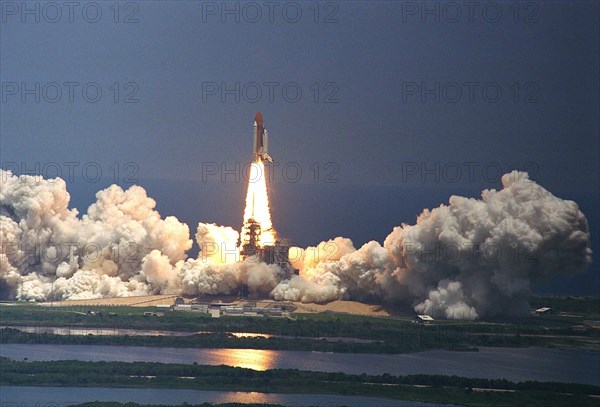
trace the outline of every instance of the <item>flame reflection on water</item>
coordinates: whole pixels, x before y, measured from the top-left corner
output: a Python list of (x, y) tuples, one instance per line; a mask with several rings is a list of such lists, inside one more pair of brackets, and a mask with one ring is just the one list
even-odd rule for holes
[(209, 351), (210, 364), (225, 365), (263, 371), (276, 367), (279, 357), (278, 353), (268, 350), (246, 349), (214, 349), (212, 353), (207, 349), (203, 349), (203, 356), (206, 356), (206, 352)]

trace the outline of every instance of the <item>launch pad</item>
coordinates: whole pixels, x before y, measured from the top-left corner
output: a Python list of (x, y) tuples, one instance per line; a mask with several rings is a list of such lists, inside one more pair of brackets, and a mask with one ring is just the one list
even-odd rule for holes
[(261, 225), (252, 218), (250, 218), (245, 225), (247, 232), (242, 244), (240, 254), (243, 261), (250, 261), (255, 260), (269, 264), (274, 264), (280, 267), (283, 273), (282, 278), (289, 278), (293, 275), (297, 275), (299, 271), (293, 268), (289, 260), (289, 253), (290, 245), (286, 240), (280, 241), (278, 240), (271, 244), (260, 245)]

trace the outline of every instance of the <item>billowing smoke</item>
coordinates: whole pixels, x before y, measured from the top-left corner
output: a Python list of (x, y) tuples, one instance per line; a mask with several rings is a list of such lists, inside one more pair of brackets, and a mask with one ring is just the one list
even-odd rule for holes
[(585, 271), (591, 260), (587, 220), (575, 202), (561, 200), (528, 178), (526, 173), (514, 171), (502, 177), (503, 190), (484, 190), (481, 200), (452, 196), (448, 206), (443, 205), (430, 211), (425, 209), (415, 224), (395, 227), (382, 246), (373, 240), (354, 252), (338, 238), (337, 246), (343, 254), (337, 261), (315, 261), (309, 251), (300, 261), (301, 276), (279, 284), (273, 292), (275, 298), (308, 301), (326, 301), (338, 298), (373, 299), (409, 303), (418, 312), (442, 318), (472, 319), (483, 316), (501, 315), (524, 315), (530, 310), (527, 301), (531, 291), (531, 284), (560, 274), (569, 275)]
[(287, 280), (278, 266), (249, 261), (239, 262), (237, 250), (238, 232), (229, 227), (200, 223), (195, 237), (202, 251), (197, 259), (185, 258), (192, 244), (188, 226), (171, 217), (161, 218), (153, 202), (141, 187), (134, 186), (125, 191), (114, 185), (96, 194), (97, 200), (81, 218), (76, 210), (68, 209), (69, 197), (62, 179), (43, 180), (38, 177), (18, 176), (2, 171), (0, 181), (0, 297), (28, 300), (93, 298), (164, 293), (203, 294), (236, 294), (244, 284), (251, 294), (268, 295), (276, 299), (309, 302), (325, 302), (337, 299), (355, 299), (409, 304), (418, 312), (444, 318), (470, 319), (496, 315), (523, 315), (529, 311), (527, 302), (533, 283), (557, 276), (584, 272), (591, 261), (587, 221), (574, 202), (560, 199), (529, 179), (527, 173), (513, 172), (502, 177), (502, 190), (484, 190), (480, 199), (452, 196), (448, 205), (423, 211), (415, 224), (395, 227), (382, 244), (372, 240), (357, 250), (349, 239), (339, 237), (305, 249), (291, 248), (292, 265), (300, 270), (300, 275)]
[(178, 284), (171, 267), (186, 258), (186, 252), (192, 246), (187, 225), (181, 223), (174, 217), (161, 218), (155, 208), (155, 201), (148, 197), (143, 187), (133, 186), (125, 191), (115, 185), (96, 193), (97, 201), (90, 206), (86, 214), (79, 218), (77, 210), (68, 208), (70, 198), (64, 181), (59, 178), (45, 180), (38, 176), (15, 176), (3, 170), (0, 175), (0, 294), (5, 297), (27, 300), (97, 298), (101, 297), (168, 292), (175, 290)]

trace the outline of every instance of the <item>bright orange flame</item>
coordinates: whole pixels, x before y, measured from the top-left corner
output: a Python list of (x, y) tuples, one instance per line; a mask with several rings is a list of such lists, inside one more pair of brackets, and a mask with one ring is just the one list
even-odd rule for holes
[(241, 240), (243, 245), (248, 235), (248, 229), (246, 226), (249, 219), (252, 218), (261, 226), (261, 232), (259, 242), (261, 247), (275, 243), (275, 231), (273, 230), (267, 190), (265, 166), (262, 160), (259, 158), (251, 164), (243, 222), (244, 220), (244, 225), (241, 232)]
[(231, 366), (263, 371), (270, 369), (275, 366), (278, 356), (277, 352), (266, 350), (244, 349), (215, 349), (215, 356), (219, 358), (218, 363), (222, 365), (226, 365)]

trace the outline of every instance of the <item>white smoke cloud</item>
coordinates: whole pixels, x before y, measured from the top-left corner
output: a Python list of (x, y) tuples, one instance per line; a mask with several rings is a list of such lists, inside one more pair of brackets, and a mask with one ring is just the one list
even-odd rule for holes
[(292, 248), (289, 254), (293, 265), (301, 273), (286, 280), (279, 266), (250, 261), (238, 262), (236, 250), (239, 233), (230, 227), (199, 223), (195, 237), (201, 249), (198, 259), (186, 258), (186, 253), (191, 247), (189, 228), (173, 217), (162, 218), (142, 187), (134, 186), (125, 191), (114, 185), (97, 193), (97, 200), (80, 218), (76, 209), (68, 209), (69, 197), (63, 179), (44, 180), (39, 177), (17, 176), (3, 170), (0, 174), (0, 297), (27, 300), (96, 298), (160, 293), (207, 294), (236, 294), (244, 284), (252, 294), (305, 302), (325, 302), (337, 299), (358, 299), (408, 303), (417, 311), (441, 318), (469, 319), (497, 315), (522, 315), (529, 310), (527, 302), (533, 283), (561, 274), (570, 275), (585, 271), (591, 259), (587, 221), (575, 202), (559, 199), (527, 177), (527, 173), (515, 172), (502, 176), (502, 190), (484, 190), (480, 199), (452, 196), (448, 204), (422, 212), (415, 225), (396, 226), (382, 244), (372, 240), (357, 250), (349, 239), (339, 237), (305, 249)]
[(281, 271), (278, 266), (255, 261), (238, 262), (239, 254), (234, 252), (237, 246), (238, 232), (231, 228), (212, 224), (199, 223), (196, 239), (201, 251), (197, 259), (189, 259), (178, 266), (179, 277), (182, 282), (182, 289), (184, 293), (189, 295), (200, 294), (235, 294), (239, 292), (242, 285), (246, 286), (251, 294), (259, 294), (266, 295), (279, 283)]
[(383, 247), (376, 242), (369, 242), (358, 250), (344, 255), (337, 261), (310, 264), (301, 270), (301, 277), (314, 284), (292, 280), (274, 290), (275, 298), (303, 300), (305, 296), (311, 300), (327, 301), (337, 298), (379, 299), (407, 302), (414, 306), (416, 311), (430, 314), (436, 317), (473, 319), (481, 316), (504, 315), (522, 315), (529, 310), (527, 300), (531, 291), (531, 284), (560, 274), (569, 275), (585, 271), (591, 259), (587, 221), (575, 202), (562, 200), (529, 179), (526, 173), (514, 171), (502, 177), (503, 190), (484, 190), (480, 200), (454, 196), (450, 197), (450, 203), (431, 210), (426, 210), (418, 217), (416, 225), (403, 225), (395, 228), (385, 240)]
[(451, 319), (476, 319), (478, 316), (477, 311), (474, 307), (470, 306), (465, 302), (465, 298), (461, 282), (455, 281), (443, 280), (438, 283), (437, 288), (429, 292), (427, 299), (415, 307), (415, 311), (424, 314), (428, 314)]
[(176, 273), (166, 271), (167, 265), (172, 266), (186, 258), (186, 251), (192, 247), (188, 226), (171, 217), (164, 219), (154, 210), (155, 201), (148, 197), (144, 189), (135, 185), (125, 191), (116, 185), (96, 193), (97, 200), (80, 219), (76, 209), (68, 209), (70, 198), (64, 181), (59, 178), (45, 180), (38, 176), (16, 176), (6, 171), (0, 171), (0, 296), (25, 300), (96, 298), (111, 296), (122, 296), (176, 290)]
[(230, 227), (219, 226), (215, 224), (211, 224), (199, 223), (197, 228), (196, 239), (201, 251), (201, 258), (204, 260), (214, 264), (219, 264), (236, 263), (239, 259), (239, 253), (237, 249), (239, 234), (237, 231)]

